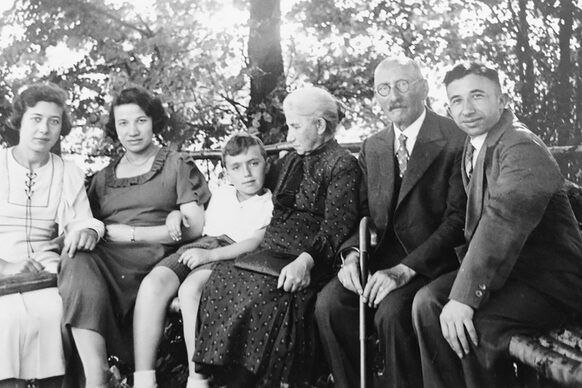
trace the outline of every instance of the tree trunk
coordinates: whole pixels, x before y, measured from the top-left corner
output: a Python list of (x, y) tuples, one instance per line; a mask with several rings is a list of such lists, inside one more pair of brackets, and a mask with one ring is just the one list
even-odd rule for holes
[(521, 117), (526, 125), (536, 132), (538, 129), (535, 124), (537, 122), (536, 118), (538, 110), (535, 95), (535, 81), (533, 58), (531, 47), (529, 41), (529, 24), (527, 20), (527, 8), (528, 0), (519, 0), (518, 23), (516, 38), (516, 55), (519, 71), (519, 84), (520, 82), (519, 92), (521, 96)]
[(248, 125), (251, 130), (258, 130), (266, 143), (281, 140), (282, 134), (279, 130), (285, 121), (277, 102), (285, 91), (283, 62), (281, 49), (280, 36), (281, 13), (280, 8), (280, 0), (250, 0), (250, 26), (248, 46), (250, 83), (251, 90), (249, 108), (247, 113)]
[[(576, 109), (576, 117), (573, 137), (573, 144), (582, 144), (582, 46), (579, 46), (577, 50), (577, 64), (576, 91), (576, 101), (575, 105)], [(582, 26), (579, 26), (576, 33), (577, 38), (578, 42), (582, 42)]]
[(572, 87), (570, 83), (570, 78), (573, 73), (573, 68), (571, 58), (571, 50), (570, 43), (573, 32), (573, 17), (574, 9), (572, 0), (560, 0), (560, 18), (559, 43), (559, 51), (558, 80), (556, 92), (557, 100), (557, 116), (558, 120), (557, 135), (557, 145), (565, 145), (570, 144), (571, 136), (574, 128), (574, 123), (572, 111)]

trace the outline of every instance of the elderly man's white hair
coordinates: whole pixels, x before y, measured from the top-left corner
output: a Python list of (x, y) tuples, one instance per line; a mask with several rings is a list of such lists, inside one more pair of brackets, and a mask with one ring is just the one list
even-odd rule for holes
[(315, 118), (324, 118), (327, 124), (326, 132), (333, 134), (339, 122), (339, 105), (336, 99), (329, 92), (322, 88), (312, 86), (295, 90), (286, 97), (283, 103), (283, 108), (285, 112), (291, 111), (302, 116), (307, 116)]
[(381, 61), (377, 66), (374, 73), (376, 77), (376, 75), (379, 70), (388, 67), (396, 65), (403, 67), (411, 67), (415, 76), (420, 79), (423, 78), (422, 70), (419, 64), (414, 60), (410, 58), (402, 56), (398, 57), (389, 57)]

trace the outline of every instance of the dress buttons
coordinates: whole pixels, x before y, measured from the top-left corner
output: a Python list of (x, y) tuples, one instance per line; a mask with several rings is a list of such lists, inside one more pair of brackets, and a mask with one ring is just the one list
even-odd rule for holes
[(483, 296), (483, 292), (481, 290), (477, 290), (476, 292), (475, 290), (475, 295), (480, 298)]

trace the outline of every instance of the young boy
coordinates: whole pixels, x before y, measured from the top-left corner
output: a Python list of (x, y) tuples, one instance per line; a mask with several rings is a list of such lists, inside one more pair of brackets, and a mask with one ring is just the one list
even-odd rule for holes
[[(257, 137), (243, 133), (233, 135), (228, 141), (223, 149), (222, 160), (230, 184), (219, 187), (213, 194), (205, 214), (205, 224), (202, 237), (194, 242), (181, 247), (176, 253), (162, 260), (142, 282), (137, 298), (136, 309), (140, 306), (148, 306), (139, 310), (147, 312), (147, 317), (143, 314), (135, 314), (134, 319), (134, 343), (135, 361), (134, 388), (150, 388), (156, 386), (154, 365), (158, 346), (163, 328), (167, 306), (178, 290), (183, 323), (185, 340), (189, 361), (194, 353), (196, 318), (202, 289), (212, 271), (212, 262), (231, 259), (257, 248), (263, 238), (265, 227), (269, 224), (273, 208), (270, 190), (263, 188), (267, 167), (266, 154), (263, 144)], [(175, 239), (179, 239), (183, 216), (178, 210), (167, 216), (166, 224), (170, 235)], [(195, 372), (194, 363), (190, 361), (187, 388), (208, 387), (208, 380)]]

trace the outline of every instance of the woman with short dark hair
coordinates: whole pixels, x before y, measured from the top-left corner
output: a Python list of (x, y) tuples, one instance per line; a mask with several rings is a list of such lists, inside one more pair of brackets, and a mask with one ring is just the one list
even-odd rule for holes
[[(85, 373), (87, 387), (107, 387), (111, 377), (108, 372), (107, 355), (113, 354), (126, 361), (132, 361), (132, 315), (137, 293), (142, 280), (159, 261), (176, 250), (176, 243), (188, 242), (199, 236), (202, 230), (204, 206), (210, 197), (206, 182), (191, 158), (157, 145), (153, 136), (164, 130), (168, 119), (160, 100), (142, 88), (132, 87), (122, 91), (113, 101), (107, 126), (108, 133), (120, 141), (125, 150), (124, 154), (94, 176), (89, 188), (89, 196), (94, 214), (106, 224), (105, 241), (101, 242), (93, 253), (64, 258), (58, 286), (64, 301), (64, 323), (71, 334)], [(165, 223), (167, 214), (179, 208), (189, 222), (189, 228), (184, 227), (180, 238), (173, 239)]]

